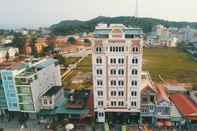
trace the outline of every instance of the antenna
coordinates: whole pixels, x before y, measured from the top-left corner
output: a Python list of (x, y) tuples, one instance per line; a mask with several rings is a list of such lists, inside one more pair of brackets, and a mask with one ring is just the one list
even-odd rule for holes
[(136, 4), (135, 11), (135, 16), (137, 19), (138, 15), (138, 0), (136, 0)]

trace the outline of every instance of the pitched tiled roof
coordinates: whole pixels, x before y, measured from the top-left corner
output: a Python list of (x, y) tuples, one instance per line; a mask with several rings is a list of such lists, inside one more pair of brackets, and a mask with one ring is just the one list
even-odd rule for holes
[(158, 102), (165, 100), (166, 101), (170, 102), (170, 101), (166, 92), (165, 87), (164, 87), (161, 85), (157, 85), (157, 91), (158, 89), (157, 96)]
[(185, 116), (190, 116), (196, 114), (197, 116), (197, 105), (192, 102), (188, 97), (180, 93), (177, 93), (170, 96), (171, 101), (175, 104), (179, 111)]

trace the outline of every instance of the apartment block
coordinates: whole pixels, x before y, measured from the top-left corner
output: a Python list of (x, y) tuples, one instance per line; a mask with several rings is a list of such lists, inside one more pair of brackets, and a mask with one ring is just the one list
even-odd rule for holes
[(121, 24), (113, 24), (109, 25), (105, 24), (98, 24), (94, 32), (95, 38), (93, 41), (93, 49), (92, 60), (93, 72), (94, 94), (94, 109), (96, 113), (98, 123), (99, 122), (105, 122), (108, 117), (120, 115), (122, 112), (123, 114), (122, 116), (135, 116), (139, 114), (140, 110), (140, 95), (141, 79), (142, 63), (143, 45), (143, 41), (142, 39), (143, 35), (143, 31), (139, 28), (135, 28), (127, 27)]
[[(60, 68), (57, 60), (50, 58), (45, 58), (43, 59), (35, 59), (27, 62), (19, 63), (21, 64), (12, 63), (10, 66), (6, 65), (0, 70), (1, 74), (1, 84), (0, 89), (1, 93), (0, 95), (3, 97), (0, 97), (2, 102), (0, 104), (0, 108), (4, 103), (4, 108), (0, 109), (6, 109), (9, 111), (13, 111), (26, 112), (30, 113), (39, 112), (41, 108), (41, 96), (54, 86), (61, 86), (61, 81)], [(5, 104), (6, 101), (6, 106)]]

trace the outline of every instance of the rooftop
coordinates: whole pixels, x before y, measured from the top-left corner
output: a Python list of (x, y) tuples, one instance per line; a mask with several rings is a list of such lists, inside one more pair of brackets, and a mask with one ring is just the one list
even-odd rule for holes
[(51, 88), (44, 94), (42, 95), (44, 96), (52, 96), (58, 93), (62, 88), (61, 86), (55, 86)]
[(188, 91), (182, 86), (174, 85), (167, 85), (166, 87), (168, 91), (173, 91), (184, 92)]
[(182, 114), (187, 117), (192, 116), (196, 116), (197, 118), (197, 105), (192, 102), (187, 96), (180, 93), (175, 93), (177, 94), (174, 94), (170, 96), (170, 100), (175, 104), (177, 108), (181, 113)]

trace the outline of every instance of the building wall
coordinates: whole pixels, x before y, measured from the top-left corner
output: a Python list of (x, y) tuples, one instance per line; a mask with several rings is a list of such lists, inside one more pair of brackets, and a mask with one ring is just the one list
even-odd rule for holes
[[(102, 30), (102, 32), (112, 30), (108, 33), (102, 34), (104, 38), (100, 38), (101, 35), (96, 33), (97, 38), (94, 40), (93, 45), (92, 63), (93, 69), (94, 94), (94, 108), (97, 113), (97, 118), (98, 122), (105, 122), (105, 112), (131, 112), (129, 113), (135, 112), (135, 113), (140, 111), (140, 94), (142, 62), (142, 56), (143, 52), (142, 43), (142, 39), (136, 37), (139, 35), (130, 33), (129, 35), (132, 35), (132, 38), (125, 38), (126, 33), (122, 30), (128, 29), (121, 25), (116, 26), (115, 24), (106, 30), (106, 26), (99, 26), (97, 30)], [(136, 74), (132, 74), (133, 69), (138, 72)], [(137, 59), (138, 63), (132, 61)], [(134, 48), (138, 50), (137, 51), (133, 51)], [(101, 60), (101, 63), (97, 62)]]
[(5, 96), (9, 112), (10, 111), (19, 111), (18, 100), (17, 96), (16, 95), (16, 91), (14, 79), (13, 72), (10, 70), (1, 70), (2, 85), (3, 85)]

